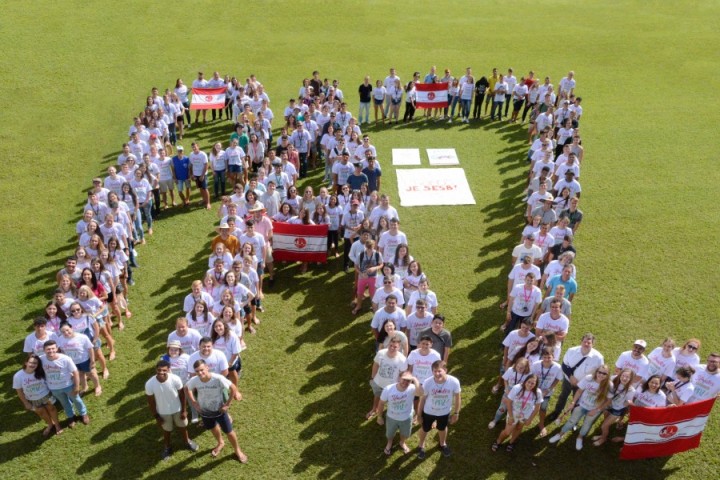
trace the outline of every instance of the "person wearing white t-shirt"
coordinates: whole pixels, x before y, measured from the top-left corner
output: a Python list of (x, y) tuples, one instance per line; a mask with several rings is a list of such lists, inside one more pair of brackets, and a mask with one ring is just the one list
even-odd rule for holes
[(562, 413), (570, 394), (577, 391), (578, 382), (588, 375), (595, 371), (598, 367), (604, 363), (604, 358), (602, 354), (594, 348), (595, 336), (591, 333), (586, 333), (583, 337), (580, 345), (568, 349), (563, 357), (562, 366), (564, 377), (561, 392), (558, 398), (553, 412), (548, 416), (547, 421), (550, 422), (556, 419)]
[[(524, 76), (519, 84), (514, 85), (510, 91), (513, 104), (513, 110), (510, 122), (516, 124), (518, 115), (524, 104), (527, 98), (529, 90), (527, 86), (524, 81)], [(507, 115), (507, 104), (505, 113), (507, 117)], [(511, 85), (508, 85), (509, 90)]]
[[(391, 456), (394, 434), (399, 430), (400, 436), (399, 446), (406, 455), (410, 450), (406, 443), (412, 432), (413, 408), (413, 401), (416, 394), (420, 389), (420, 382), (411, 374), (407, 372), (402, 374), (397, 382), (384, 388), (381, 394), (377, 412), (377, 424), (386, 426), (386, 433), (387, 443), (384, 450), (385, 455)], [(387, 403), (387, 419), (383, 419), (382, 413)]]
[(41, 360), (39, 356), (31, 352), (23, 364), (23, 368), (17, 371), (13, 376), (12, 385), (16, 392), (18, 397), (23, 404), (26, 410), (35, 412), (47, 425), (42, 432), (43, 437), (48, 437), (54, 429), (56, 435), (60, 435), (63, 431), (59, 423), (58, 417), (58, 413), (54, 405), (56, 400), (51, 394), (46, 381), (46, 375), (42, 367)]
[(188, 426), (185, 396), (182, 380), (176, 375), (170, 373), (170, 363), (161, 359), (156, 365), (156, 374), (147, 381), (145, 385), (146, 398), (151, 414), (163, 432), (164, 448), (162, 455), (163, 460), (168, 459), (172, 452), (170, 432), (177, 426), (186, 447), (195, 453), (199, 448), (197, 444), (189, 438), (187, 430)]
[(514, 286), (509, 295), (505, 322), (501, 325), (501, 329), (506, 335), (520, 326), (521, 322), (527, 318), (532, 318), (539, 304), (542, 303), (542, 291), (535, 285), (536, 277), (533, 272), (528, 272), (525, 277), (523, 283), (519, 283)]
[(532, 263), (539, 266), (543, 257), (541, 248), (534, 244), (535, 239), (535, 235), (529, 234), (524, 237), (523, 242), (515, 247), (512, 252), (512, 264), (515, 265), (521, 263), (523, 257), (527, 255), (531, 257)]
[(561, 365), (554, 361), (554, 349), (551, 347), (545, 347), (542, 351), (540, 360), (531, 364), (530, 371), (538, 377), (538, 387), (542, 392), (543, 398), (539, 414), (539, 421), (540, 437), (546, 436), (547, 432), (545, 428), (545, 420), (550, 399), (557, 384), (563, 380), (563, 375)]
[(454, 424), (458, 421), (461, 408), (461, 388), (459, 380), (455, 377), (447, 374), (447, 364), (443, 361), (436, 361), (431, 366), (433, 375), (422, 383), (422, 394), (416, 415), (417, 421), (423, 425), (419, 432), (418, 459), (422, 460), (426, 458), (425, 443), (426, 437), (434, 425), (438, 432), (439, 447), (445, 458), (453, 454), (447, 443), (448, 425)]
[[(389, 75), (385, 78), (383, 82), (383, 86), (386, 92), (390, 91), (391, 87), (395, 88), (396, 81), (400, 83), (400, 77), (396, 75), (396, 68), (390, 68)], [(383, 110), (383, 120), (388, 117), (388, 113), (390, 108), (391, 102), (391, 96), (386, 94), (384, 97), (385, 104)]]
[(574, 92), (576, 86), (576, 82), (574, 72), (570, 71), (566, 77), (562, 78), (559, 84), (559, 92), (561, 98), (566, 99), (570, 97)]
[(55, 398), (59, 400), (69, 420), (68, 427), (73, 428), (75, 424), (76, 412), (86, 426), (90, 421), (87, 408), (80, 395), (80, 375), (77, 367), (69, 356), (59, 353), (58, 345), (54, 340), (50, 340), (44, 344), (44, 354), (41, 358), (42, 365), (46, 376), (47, 387)]
[(376, 311), (371, 322), (371, 330), (375, 339), (377, 340), (380, 331), (384, 324), (389, 320), (393, 320), (395, 323), (398, 329), (402, 330), (406, 328), (406, 316), (404, 311), (398, 307), (398, 295), (395, 293), (387, 296), (383, 301), (384, 307)]
[[(204, 77), (204, 72), (198, 72), (198, 78), (192, 82), (192, 88), (208, 88), (208, 81)], [(207, 112), (206, 108), (201, 110), (196, 110), (195, 123), (198, 123), (200, 111), (202, 111), (203, 123), (206, 123), (206, 116)]]
[(381, 194), (380, 199), (380, 205), (376, 206), (370, 213), (369, 219), (372, 225), (372, 228), (377, 229), (380, 217), (385, 217), (389, 221), (393, 218), (400, 219), (400, 218), (396, 209), (390, 205), (391, 198), (389, 194)]
[(176, 322), (176, 329), (171, 332), (168, 336), (167, 343), (178, 342), (184, 353), (190, 355), (198, 351), (200, 342), (202, 335), (196, 330), (188, 326), (188, 320), (184, 317), (179, 317)]
[(674, 377), (676, 366), (676, 360), (673, 351), (675, 344), (674, 340), (666, 337), (661, 346), (654, 349), (647, 357), (649, 362), (645, 378), (647, 378), (651, 375), (660, 375), (662, 384), (664, 385), (667, 379)]
[(637, 385), (644, 379), (648, 377), (649, 360), (644, 354), (647, 345), (645, 341), (641, 339), (639, 339), (634, 342), (632, 350), (621, 353), (615, 364), (616, 369), (615, 374), (620, 373), (624, 368), (628, 368), (632, 369), (634, 373), (633, 384)]
[(387, 348), (378, 351), (374, 358), (371, 374), (370, 384), (374, 396), (371, 410), (367, 413), (366, 418), (370, 419), (377, 413), (381, 395), (384, 388), (398, 381), (401, 373), (407, 370), (407, 358), (400, 352), (401, 343), (401, 339), (399, 335), (391, 337)]
[(203, 337), (200, 341), (199, 346), (199, 350), (191, 355), (188, 361), (188, 373), (192, 376), (196, 374), (194, 364), (199, 360), (203, 360), (211, 372), (227, 377), (229, 367), (226, 356), (223, 352), (213, 349), (213, 345), (212, 340), (208, 337)]
[(692, 366), (685, 366), (677, 369), (672, 376), (675, 380), (664, 383), (664, 387), (667, 391), (667, 399), (668, 405), (672, 405), (681, 406), (687, 403), (694, 394), (695, 386), (692, 382), (692, 378), (696, 371)]
[(171, 157), (167, 157), (165, 149), (162, 148), (158, 150), (158, 158), (152, 161), (157, 167), (160, 173), (158, 180), (163, 208), (168, 208), (167, 195), (170, 192), (171, 206), (176, 207), (175, 196), (175, 183), (173, 179), (173, 162)]
[(687, 402), (692, 403), (717, 397), (720, 393), (720, 354), (716, 353), (711, 353), (708, 357), (707, 361), (705, 365), (697, 365), (695, 374), (692, 377), (692, 382), (695, 387), (694, 393)]
[[(208, 157), (204, 152), (200, 151), (199, 146), (196, 141), (191, 144), (192, 152), (189, 156), (192, 178), (195, 182), (197, 187), (200, 191), (204, 205), (207, 210), (211, 210), (210, 197), (207, 185), (207, 173), (209, 165)], [(202, 113), (206, 113), (204, 109)]]
[(420, 340), (418, 336), (421, 331), (431, 327), (433, 315), (428, 313), (428, 309), (427, 302), (422, 299), (415, 300), (415, 311), (407, 316), (406, 325), (406, 333), (408, 337), (411, 350), (412, 350), (418, 347)]
[(554, 333), (559, 344), (561, 345), (567, 335), (569, 327), (569, 319), (561, 313), (562, 307), (562, 300), (554, 298), (550, 303), (550, 312), (540, 315), (535, 330), (535, 334), (538, 336), (546, 335), (550, 333)]
[(493, 92), (493, 102), (491, 110), (491, 115), (490, 119), (495, 121), (495, 113), (497, 110), (497, 119), (500, 120), (502, 119), (502, 112), (503, 104), (506, 99), (506, 95), (508, 91), (508, 85), (505, 81), (503, 76), (501, 74), (498, 80), (495, 84)]
[(399, 231), (399, 220), (396, 218), (391, 218), (389, 222), (389, 230), (381, 234), (378, 244), (378, 249), (382, 255), (385, 263), (393, 262), (398, 245), (403, 244), (408, 244), (407, 236), (403, 232)]
[(432, 365), (437, 361), (441, 361), (441, 356), (436, 350), (432, 349), (432, 338), (428, 335), (423, 335), (418, 342), (418, 348), (411, 351), (407, 358), (408, 364), (408, 372), (412, 373), (421, 383), (432, 376)]
[(539, 381), (537, 375), (531, 374), (521, 383), (514, 386), (503, 400), (508, 413), (506, 426), (495, 441), (491, 446), (491, 451), (497, 451), (505, 439), (510, 439), (506, 447), (506, 451), (511, 452), (514, 450), (515, 442), (525, 427), (531, 425), (540, 408), (543, 398), (542, 392), (538, 386)]

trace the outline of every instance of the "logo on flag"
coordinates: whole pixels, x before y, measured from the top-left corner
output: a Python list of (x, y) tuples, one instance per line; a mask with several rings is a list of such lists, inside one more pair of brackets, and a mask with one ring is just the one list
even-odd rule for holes
[(639, 407), (631, 407), (628, 428), (620, 458), (628, 460), (667, 456), (699, 447), (702, 434), (706, 425), (708, 416), (715, 402), (715, 398), (677, 407), (649, 408)]
[(291, 224), (280, 222), (275, 222), (273, 229), (273, 259), (276, 261), (291, 261), (314, 262), (326, 263), (327, 259), (327, 239), (328, 225), (313, 225)]
[(193, 88), (190, 109), (193, 110), (216, 109), (223, 108), (225, 104), (225, 87), (218, 88)]
[(416, 84), (416, 108), (443, 108), (448, 106), (448, 83), (431, 83), (429, 84)]

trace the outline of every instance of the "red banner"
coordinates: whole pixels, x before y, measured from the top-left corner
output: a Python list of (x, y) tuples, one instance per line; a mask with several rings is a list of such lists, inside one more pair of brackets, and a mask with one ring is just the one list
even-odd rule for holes
[(327, 259), (327, 239), (328, 225), (314, 225), (292, 224), (280, 222), (275, 222), (273, 230), (273, 259), (276, 261), (291, 261), (314, 262), (326, 263)]
[(217, 109), (224, 108), (225, 102), (225, 97), (226, 87), (222, 87), (218, 88), (192, 88), (192, 99), (190, 107), (190, 110)]
[(627, 460), (668, 456), (698, 447), (709, 414), (715, 402), (714, 398), (709, 400), (688, 404), (678, 407), (649, 408), (641, 407), (631, 407), (628, 427), (620, 458)]
[(428, 84), (416, 84), (416, 108), (443, 108), (448, 106), (448, 83), (430, 83)]

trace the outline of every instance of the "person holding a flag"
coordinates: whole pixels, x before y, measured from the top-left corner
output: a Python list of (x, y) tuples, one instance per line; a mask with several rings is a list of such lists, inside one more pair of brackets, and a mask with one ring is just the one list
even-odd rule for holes
[(692, 377), (692, 382), (695, 387), (694, 393), (687, 403), (697, 402), (717, 397), (720, 393), (720, 353), (710, 353), (705, 365), (697, 365), (695, 374)]
[[(204, 72), (198, 72), (198, 78), (192, 82), (192, 88), (208, 88), (208, 81), (204, 77)], [(202, 111), (203, 123), (206, 123), (206, 109), (196, 110), (195, 121), (196, 125), (198, 123), (200, 111)]]

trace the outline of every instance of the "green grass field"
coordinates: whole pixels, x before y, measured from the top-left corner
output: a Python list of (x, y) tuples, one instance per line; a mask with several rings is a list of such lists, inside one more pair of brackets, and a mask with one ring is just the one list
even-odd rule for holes
[[(135, 315), (124, 332), (116, 334), (120, 351), (102, 397), (86, 399), (93, 422), (43, 443), (37, 418), (23, 410), (12, 388), (12, 374), (20, 367), (22, 342), (30, 323), (51, 296), (54, 275), (75, 245), (74, 229), (90, 179), (114, 163), (133, 116), (140, 111), (151, 86), (168, 87), (180, 76), (189, 84), (197, 70), (228, 72), (243, 78), (253, 72), (266, 85), (277, 117), (312, 69), (339, 80), (354, 113), (357, 109), (356, 89), (365, 74), (382, 79), (393, 65), (405, 81), (415, 69), (424, 74), (432, 64), (460, 73), (469, 64), (477, 76), (512, 66), (519, 76), (532, 69), (556, 83), (573, 68), (584, 103), (583, 225), (577, 238), (579, 287), (568, 344), (575, 344), (586, 330), (598, 334), (597, 347), (611, 363), (640, 336), (656, 347), (668, 333), (681, 342), (694, 335), (703, 340), (702, 356), (720, 348), (718, 282), (711, 252), (720, 233), (716, 204), (720, 179), (713, 150), (720, 113), (716, 19), (720, 14), (717, 2), (459, 2), (435, 3), (339, 2), (174, 3), (60, 2), (6, 2), (3, 9), (3, 104), (0, 140), (5, 156), (0, 175), (0, 246), (1, 390), (0, 467), (18, 477), (186, 478), (207, 472), (256, 478), (512, 478), (556, 475), (560, 471), (589, 478), (712, 478), (720, 467), (715, 447), (720, 439), (720, 420), (712, 416), (701, 449), (666, 459), (620, 463), (617, 447), (574, 449), (571, 440), (552, 448), (529, 430), (513, 455), (489, 452), (496, 433), (485, 428), (499, 402), (489, 391), (498, 367), (498, 303), (504, 294), (510, 251), (520, 233), (526, 129), (505, 124), (474, 123), (469, 126), (437, 124), (368, 129), (384, 166), (384, 187), (399, 205), (390, 155), (392, 147), (456, 148), (473, 190), (477, 206), (398, 208), (414, 255), (424, 263), (455, 340), (450, 373), (462, 380), (464, 401), (463, 415), (448, 437), (456, 455), (443, 459), (430, 436), (428, 460), (383, 455), (384, 429), (363, 419), (372, 399), (367, 382), (373, 355), (368, 313), (354, 319), (348, 311), (350, 279), (335, 261), (302, 275), (296, 267), (282, 267), (257, 336), (249, 339), (241, 387), (246, 399), (232, 409), (250, 465), (240, 467), (225, 450), (219, 459), (210, 459), (211, 435), (194, 431), (201, 453), (177, 452), (168, 463), (159, 464), (160, 436), (147, 411), (143, 389), (191, 283), (205, 268), (215, 215), (199, 209), (165, 214), (140, 254), (132, 305)], [(182, 144), (198, 140), (207, 152), (212, 141), (228, 139), (231, 124), (218, 122), (190, 132)], [(320, 171), (303, 184), (319, 186)]]

